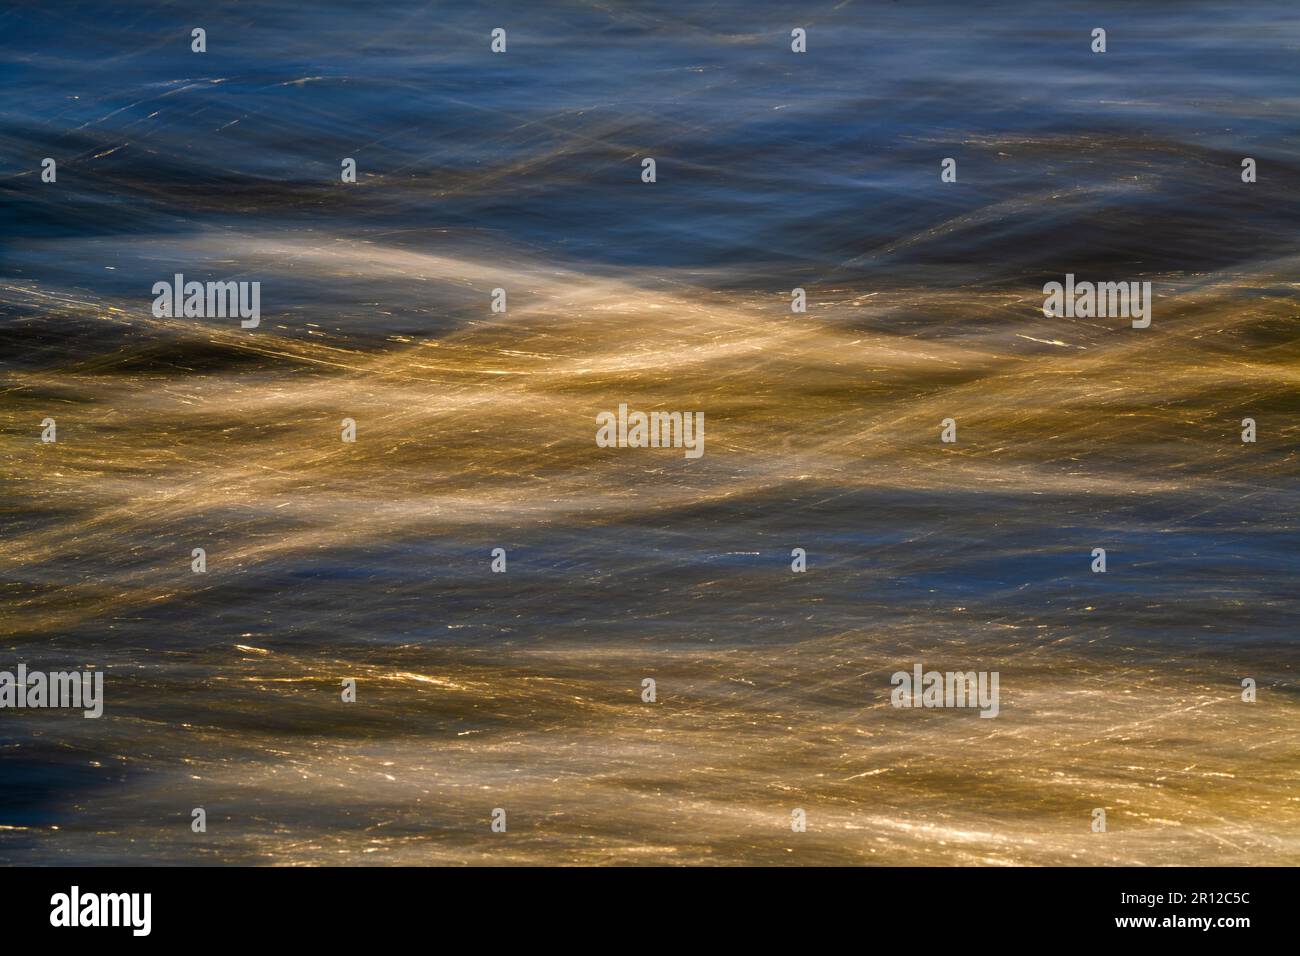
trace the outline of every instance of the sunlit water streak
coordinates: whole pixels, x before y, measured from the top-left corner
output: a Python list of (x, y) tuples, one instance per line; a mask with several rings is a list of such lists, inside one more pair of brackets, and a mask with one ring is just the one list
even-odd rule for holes
[[(491, 60), (479, 17), (400, 6), (370, 25), (347, 12), (262, 5), (262, 15), (205, 14), (210, 37), (238, 29), (240, 44), (196, 64), (183, 38), (193, 17), (170, 5), (84, 32), (97, 7), (62, 16), (11, 12), (0, 94), (3, 518), (4, 660), (107, 671), (107, 716), (0, 711), (0, 855), (6, 862), (529, 863), (1295, 863), (1300, 857), (1296, 682), (1297, 312), (1296, 20), (1268, 4), (1141, 17), (1115, 6), (1106, 70), (1085, 52), (1089, 19), (1066, 7), (1024, 30), (1022, 12), (831, 8), (808, 20), (813, 53), (794, 63), (779, 11), (543, 7), (513, 28), (509, 60)], [(1001, 715), (891, 709), (888, 675), (912, 664), (1001, 671)], [(1123, 319), (1044, 319), (1041, 284), (1066, 272), (1154, 283), (1153, 328), (1133, 331)], [(595, 448), (595, 414), (618, 406), (706, 411), (706, 456)], [(174, 274), (263, 282), (264, 323), (151, 317), (149, 287)], [(63, 155), (57, 189), (36, 181), (42, 155)], [(340, 156), (358, 156), (362, 182), (334, 186)], [(660, 183), (638, 183), (639, 155), (660, 156)], [(959, 156), (959, 184), (939, 186), (938, 157)], [(1266, 173), (1251, 187), (1237, 178), (1245, 154)], [(359, 703), (338, 702), (340, 678), (359, 678)], [(506, 838), (487, 832), (495, 806), (511, 814)], [(509, 573), (488, 574), (488, 551), (508, 549)], [(808, 315), (789, 313), (792, 286), (809, 289)], [(1090, 549), (1108, 548), (1109, 573), (1089, 574)], [(938, 442), (938, 422), (958, 418), (958, 445)], [(1260, 443), (1240, 444), (1242, 417), (1260, 421)], [(487, 311), (492, 288), (509, 289), (509, 313)], [(790, 573), (790, 548), (808, 549), (810, 572)], [(209, 573), (190, 573), (190, 548), (208, 549)], [(38, 442), (43, 417), (58, 419), (58, 444)], [(189, 831), (193, 806), (208, 808), (208, 834)], [(794, 806), (808, 809), (809, 833), (789, 832)], [(1258, 703), (1239, 701), (1243, 676), (1260, 682)], [(1109, 833), (1088, 831), (1095, 806), (1107, 807)], [(358, 443), (339, 442), (342, 417), (357, 419)], [(639, 701), (644, 676), (659, 681), (655, 706)]]

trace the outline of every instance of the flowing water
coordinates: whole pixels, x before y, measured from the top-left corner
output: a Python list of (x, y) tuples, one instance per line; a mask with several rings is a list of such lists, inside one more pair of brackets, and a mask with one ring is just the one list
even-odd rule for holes
[[(1300, 10), (1285, 4), (800, 4), (312, 4), (86, 4), (12, 6), (0, 14), (0, 588), (0, 669), (103, 670), (105, 713), (0, 709), (0, 860), (9, 863), (521, 863), (1252, 864), (1300, 862), (1297, 550), (1300, 212)], [(892, 708), (890, 674), (913, 667), (1000, 673), (1000, 714)], [(595, 415), (619, 407), (705, 412), (705, 454), (596, 447)], [(151, 287), (173, 277), (261, 281), (261, 327), (215, 318), (155, 318)], [(1044, 318), (1042, 284), (1065, 276), (1153, 283), (1151, 328), (1120, 318)], [(1094, 26), (1108, 29), (1108, 52), (1089, 52)], [(339, 182), (342, 158), (357, 159), (357, 184)], [(492, 27), (508, 30), (507, 53), (489, 51)], [(808, 53), (790, 52), (794, 26), (808, 29)], [(940, 183), (942, 158), (957, 159), (957, 183)], [(207, 53), (189, 51), (194, 26), (207, 29)], [(807, 289), (807, 314), (790, 311), (792, 288)], [(641, 158), (657, 159), (657, 183), (641, 182)], [(1241, 182), (1242, 157), (1258, 161), (1258, 182)], [(508, 811), (507, 834), (488, 829), (496, 807)], [(491, 312), (492, 289), (507, 289), (508, 312)], [(507, 573), (488, 570), (495, 547), (507, 550)], [(193, 807), (206, 808), (207, 833), (191, 832)], [(57, 183), (40, 181), (45, 156), (57, 159)], [(808, 832), (791, 832), (792, 809), (807, 810)]]

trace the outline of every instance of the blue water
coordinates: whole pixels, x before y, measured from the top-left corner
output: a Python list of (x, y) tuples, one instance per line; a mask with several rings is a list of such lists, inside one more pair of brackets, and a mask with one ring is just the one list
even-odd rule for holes
[[(1274, 863), (1300, 860), (1300, 812), (1295, 807), (1298, 335), (1295, 288), (1300, 212), (1300, 11), (1284, 3), (891, 4), (61, 4), (0, 11), (0, 314), (3, 642), (0, 665), (105, 670), (106, 715), (0, 710), (0, 859), (12, 863), (1154, 863)], [(998, 720), (889, 707), (889, 674), (913, 664), (1001, 671), (1005, 698)], [(706, 453), (595, 448), (593, 415), (620, 405), (706, 412)], [(1066, 275), (1154, 284), (1153, 326), (1135, 331), (1126, 318), (1046, 319), (1041, 287)], [(180, 272), (188, 279), (261, 281), (262, 324), (152, 316), (152, 284)], [(492, 842), (486, 813), (509, 807), (512, 840)], [(807, 806), (815, 825), (791, 845), (792, 806)], [(1088, 840), (1093, 806), (1112, 814), (1106, 841)], [(210, 809), (209, 833), (188, 830), (194, 806)], [(359, 422), (355, 447), (338, 441), (343, 416)], [(957, 445), (938, 442), (944, 417), (960, 422)], [(359, 679), (358, 703), (340, 702), (341, 678)], [(791, 28), (808, 30), (808, 53), (791, 53)], [(790, 313), (793, 287), (808, 290), (808, 313)], [(38, 441), (45, 417), (58, 419), (59, 442)], [(509, 289), (508, 313), (488, 309), (495, 287)], [(208, 572), (190, 571), (191, 548), (207, 549)], [(505, 575), (488, 570), (494, 547), (510, 555)], [(357, 183), (339, 182), (343, 157), (357, 160)], [(1245, 416), (1258, 420), (1259, 442), (1240, 442)], [(646, 676), (659, 681), (659, 703), (639, 699)], [(507, 29), (507, 53), (490, 52), (492, 28)], [(1107, 548), (1107, 573), (1089, 571), (1094, 547)], [(1107, 52), (1089, 51), (1093, 27), (1107, 29)], [(190, 52), (192, 28), (207, 30), (207, 53)], [(806, 548), (809, 571), (791, 572), (792, 548)], [(1241, 182), (1242, 157), (1257, 160), (1258, 182)], [(57, 159), (57, 182), (40, 181), (42, 158)], [(1258, 681), (1257, 702), (1239, 699), (1244, 676)]]

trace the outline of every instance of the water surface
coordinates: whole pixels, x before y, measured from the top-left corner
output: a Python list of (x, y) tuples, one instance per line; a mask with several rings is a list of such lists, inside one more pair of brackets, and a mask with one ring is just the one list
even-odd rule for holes
[[(1286, 4), (812, 4), (664, 4), (277, 4), (13, 7), (0, 14), (1, 668), (103, 669), (108, 703), (100, 721), (66, 711), (0, 711), (0, 858), (9, 863), (462, 864), (466, 863), (1293, 864), (1300, 861), (1297, 719), (1297, 425), (1300, 17)], [(595, 448), (595, 414), (618, 406), (706, 412), (706, 455)], [(924, 666), (1001, 673), (1001, 714), (891, 708), (889, 674)], [(152, 284), (174, 275), (262, 282), (262, 324), (152, 316)], [(1044, 319), (1041, 288), (1065, 275), (1153, 283), (1152, 328), (1118, 318)], [(790, 53), (792, 27), (808, 29), (808, 54)], [(358, 183), (338, 182), (342, 157), (357, 159)], [(492, 808), (508, 810), (508, 834), (488, 831)], [(958, 182), (939, 183), (941, 158), (957, 159)], [(1094, 26), (1108, 29), (1108, 53), (1089, 52)], [(190, 53), (192, 27), (207, 29), (208, 53)], [(44, 156), (58, 159), (57, 184), (39, 181)], [(359, 680), (357, 703), (339, 701), (341, 679)], [(58, 443), (38, 441), (44, 417), (58, 420)], [(507, 574), (488, 571), (494, 547), (508, 550)], [(495, 26), (508, 29), (508, 53), (489, 52)], [(1259, 182), (1241, 183), (1242, 157), (1257, 159)], [(789, 311), (794, 286), (808, 290), (807, 314)], [(938, 441), (945, 417), (959, 422), (955, 446)], [(190, 572), (192, 548), (207, 549), (208, 573)], [(639, 181), (644, 156), (657, 158), (658, 182)], [(509, 312), (490, 312), (492, 289), (508, 290)], [(1242, 418), (1258, 421), (1258, 443), (1240, 442)], [(1107, 574), (1089, 572), (1095, 547), (1108, 550)], [(1107, 809), (1108, 833), (1089, 831), (1094, 807)], [(343, 417), (357, 420), (358, 442), (338, 440)], [(808, 833), (790, 832), (794, 807), (808, 811)], [(790, 572), (794, 547), (807, 549), (809, 571)], [(209, 830), (191, 833), (190, 809), (202, 806)]]

